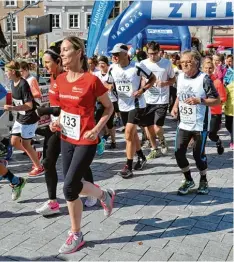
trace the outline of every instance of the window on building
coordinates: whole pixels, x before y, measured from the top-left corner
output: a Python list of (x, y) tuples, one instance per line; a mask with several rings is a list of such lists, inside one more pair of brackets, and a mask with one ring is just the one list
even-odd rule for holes
[(8, 7), (16, 7), (17, 5), (17, 1), (15, 0), (11, 1), (5, 1), (5, 6)]
[(37, 45), (37, 41), (35, 40), (30, 40), (27, 42), (28, 48), (28, 52), (33, 53), (36, 51)]
[(120, 1), (116, 1), (115, 4), (115, 5), (109, 17), (109, 19), (111, 19), (117, 17), (120, 13)]
[(86, 14), (86, 28), (88, 29), (90, 24), (91, 18), (91, 14)]
[(61, 25), (60, 20), (60, 14), (53, 14), (52, 17), (52, 28), (60, 28), (60, 23)]
[(81, 27), (80, 26), (80, 18), (79, 14), (69, 14), (69, 18), (68, 16), (69, 22), (68, 20), (69, 24), (69, 28), (73, 29)]
[[(12, 24), (12, 28), (13, 32), (17, 32), (18, 31), (17, 18), (15, 17), (13, 17)], [(7, 18), (6, 23), (6, 32), (10, 32), (11, 30), (11, 23), (10, 18)]]
[(25, 6), (33, 4), (37, 2), (36, 0), (26, 0), (25, 2)]

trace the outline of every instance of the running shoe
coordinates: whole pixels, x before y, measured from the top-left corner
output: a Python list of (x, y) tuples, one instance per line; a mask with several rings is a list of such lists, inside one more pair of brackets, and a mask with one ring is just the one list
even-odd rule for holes
[(142, 144), (142, 148), (146, 149), (151, 147), (150, 142), (149, 140), (145, 140)]
[(134, 167), (134, 170), (142, 170), (145, 165), (147, 161), (146, 157), (142, 158), (138, 157), (138, 160)]
[(109, 149), (116, 149), (116, 143), (115, 142), (111, 142), (110, 147), (109, 145)]
[(69, 254), (75, 252), (82, 247), (85, 243), (84, 239), (83, 241), (83, 236), (82, 232), (77, 233), (79, 234), (74, 234), (74, 233), (69, 231), (68, 233), (68, 237), (66, 241), (59, 250), (59, 253), (62, 254)]
[[(41, 151), (37, 151), (37, 157), (40, 163), (42, 163), (43, 157), (43, 155)], [(35, 165), (32, 165), (32, 169), (35, 169)]]
[(160, 141), (161, 148), (161, 152), (164, 156), (165, 155), (168, 153), (168, 146), (166, 141), (165, 138), (164, 139)]
[(125, 179), (133, 177), (133, 174), (132, 169), (131, 171), (128, 167), (128, 165), (125, 165), (123, 169), (116, 174), (118, 175)]
[(46, 202), (39, 208), (35, 210), (36, 212), (37, 213), (43, 216), (48, 216), (56, 214), (60, 212), (60, 206), (58, 202), (52, 202), (48, 201)]
[(221, 155), (224, 153), (224, 148), (221, 141), (219, 140), (216, 144), (218, 154)]
[(86, 207), (90, 207), (95, 206), (97, 202), (97, 198), (90, 196), (89, 195), (86, 199), (85, 204)]
[(44, 175), (44, 173), (45, 171), (43, 166), (39, 167), (41, 168), (36, 168), (32, 169), (32, 171), (28, 174), (30, 178), (31, 177), (38, 177), (42, 175)]
[(229, 146), (231, 150), (234, 150), (234, 143), (230, 143)]
[(199, 194), (201, 194), (205, 195), (209, 193), (208, 186), (208, 182), (204, 181), (200, 181), (199, 186), (197, 190), (198, 195)]
[(152, 149), (148, 156), (145, 158), (148, 160), (150, 160), (160, 157), (160, 153), (158, 149)]
[(102, 138), (100, 142), (97, 146), (97, 151), (96, 152), (98, 156), (100, 156), (104, 153), (105, 149), (106, 140)]
[(184, 195), (188, 194), (189, 191), (194, 187), (195, 187), (195, 184), (193, 180), (192, 181), (184, 180), (182, 183), (181, 187), (178, 189), (178, 194), (180, 194)]
[(115, 193), (116, 192), (112, 189), (106, 189), (108, 190), (103, 190), (104, 196), (104, 200), (102, 200), (100, 201), (102, 206), (104, 209), (104, 216), (109, 217), (111, 215), (114, 203)]
[(19, 181), (20, 179), (20, 183), (17, 185), (12, 186), (12, 200), (14, 201), (18, 199), (19, 199), (19, 198), (21, 195), (22, 190), (24, 187), (27, 181), (25, 178), (21, 178), (20, 176)]

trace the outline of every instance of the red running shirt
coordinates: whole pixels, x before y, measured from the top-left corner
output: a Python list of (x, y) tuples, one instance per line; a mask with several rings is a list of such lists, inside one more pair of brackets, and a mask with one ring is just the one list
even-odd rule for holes
[(50, 82), (49, 97), (50, 106), (54, 107), (57, 106), (55, 107), (60, 107), (59, 99), (58, 94), (58, 90), (56, 81), (53, 77), (52, 75), (50, 78)]
[(92, 130), (95, 126), (95, 122), (94, 115), (97, 98), (101, 96), (108, 91), (97, 77), (89, 73), (85, 73), (77, 80), (71, 83), (67, 81), (67, 71), (57, 77), (56, 81), (58, 90), (58, 94), (61, 108), (60, 123), (62, 127), (61, 134), (61, 138), (66, 141), (72, 144), (79, 145), (90, 145), (98, 143), (98, 138), (94, 141), (87, 140), (83, 137), (86, 131)]

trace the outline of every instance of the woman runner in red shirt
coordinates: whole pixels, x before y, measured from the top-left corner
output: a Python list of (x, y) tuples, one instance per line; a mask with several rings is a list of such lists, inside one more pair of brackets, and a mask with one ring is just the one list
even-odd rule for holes
[[(109, 216), (111, 215), (115, 193), (113, 189), (102, 190), (91, 183), (86, 181), (81, 181), (84, 175), (88, 170), (92, 162), (96, 152), (96, 148), (98, 141), (98, 135), (112, 114), (113, 112), (113, 106), (108, 96), (108, 91), (97, 77), (87, 72), (86, 68), (87, 62), (86, 56), (84, 55), (85, 49), (83, 41), (76, 37), (68, 37), (62, 42), (61, 49), (61, 56), (63, 64), (68, 71), (58, 76), (56, 80), (61, 112), (58, 122), (54, 126), (55, 130), (59, 126), (61, 129), (61, 147), (64, 177), (65, 176), (63, 191), (67, 201), (69, 213), (71, 221), (71, 230), (67, 239), (58, 252), (65, 254), (74, 252), (80, 248), (84, 243), (83, 236), (81, 230), (81, 222), (83, 205), (78, 194), (92, 196), (98, 198), (101, 202), (104, 209), (104, 215)], [(102, 103), (105, 109), (102, 117), (99, 122), (95, 125), (94, 115), (95, 105), (97, 99)]]

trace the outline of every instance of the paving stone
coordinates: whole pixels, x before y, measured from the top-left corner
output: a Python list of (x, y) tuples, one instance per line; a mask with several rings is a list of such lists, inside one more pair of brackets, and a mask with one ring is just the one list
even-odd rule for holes
[(142, 261), (168, 261), (169, 259), (173, 254), (174, 253), (170, 251), (166, 251), (163, 249), (156, 248), (152, 248), (139, 260)]
[(100, 259), (106, 260), (110, 260), (110, 257), (112, 261), (136, 261), (140, 260), (141, 256), (139, 256), (139, 255), (126, 252), (125, 252), (121, 250), (121, 252), (118, 252), (118, 250), (111, 248), (109, 248), (101, 257), (100, 255)]
[(193, 246), (201, 249), (202, 250), (203, 250), (209, 241), (209, 240), (204, 238), (200, 236), (192, 235), (188, 235), (183, 239), (182, 243), (183, 245), (187, 245), (193, 247)]
[(122, 250), (126, 252), (132, 253), (138, 255), (142, 256), (151, 248), (143, 244), (143, 242), (130, 242), (128, 243), (124, 246)]
[(233, 248), (232, 248), (228, 256), (227, 261), (233, 261), (234, 260), (233, 257)]
[(158, 237), (157, 233), (152, 233), (148, 235), (146, 234), (142, 234), (142, 232), (141, 232), (135, 236), (131, 239), (131, 242), (134, 242), (144, 246), (155, 248), (156, 247), (160, 249), (162, 249), (169, 241), (169, 240), (158, 238), (159, 236)]
[(209, 255), (220, 259), (222, 260), (226, 260), (228, 256), (231, 249), (231, 246), (229, 245), (223, 244), (213, 241), (209, 241), (207, 245), (202, 253), (202, 255), (206, 256), (210, 256)]
[(191, 229), (197, 222), (197, 220), (189, 218), (177, 218), (172, 224), (170, 227), (171, 228), (180, 228)]
[(81, 251), (79, 251), (74, 253), (63, 255), (65, 254), (61, 254), (57, 256), (57, 258), (65, 261), (79, 261), (83, 259), (88, 254), (86, 254)]
[(161, 236), (161, 238), (175, 241), (182, 242), (186, 235), (188, 235), (189, 231), (189, 230), (178, 228), (173, 228), (175, 229), (170, 228), (166, 230)]
[(191, 246), (187, 243), (183, 241), (182, 243), (173, 241), (174, 240), (170, 240), (167, 244), (163, 249), (163, 250), (168, 251), (172, 251), (172, 252), (186, 255), (191, 256), (196, 260), (197, 260), (201, 253), (203, 249), (195, 246)]
[(188, 254), (185, 254), (175, 253), (170, 257), (169, 261), (197, 261), (195, 260), (197, 259), (192, 256)]
[(200, 220), (198, 221), (197, 222), (195, 226), (198, 228), (205, 229), (211, 231), (215, 231), (218, 225), (213, 223), (208, 222)]

